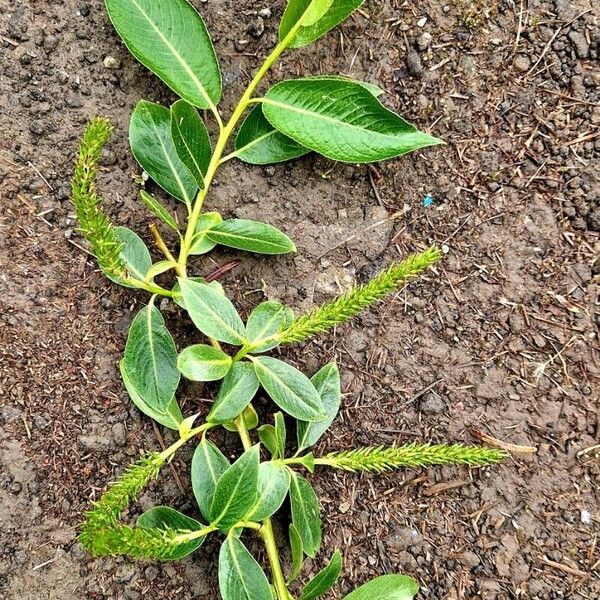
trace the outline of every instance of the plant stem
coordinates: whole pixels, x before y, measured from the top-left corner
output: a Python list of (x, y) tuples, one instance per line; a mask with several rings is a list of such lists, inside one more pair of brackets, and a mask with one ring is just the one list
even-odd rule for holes
[(205, 423), (191, 430), (185, 435), (180, 438), (180, 439), (160, 453), (160, 457), (164, 460), (166, 460), (172, 457), (178, 449), (187, 443), (191, 439), (197, 435), (212, 428), (217, 426), (217, 424), (211, 423)]
[[(274, 584), (277, 594), (279, 600), (293, 600), (287, 588), (285, 577), (282, 568), (270, 517), (266, 518), (262, 522), (259, 532), (264, 542), (267, 552)], [(242, 417), (238, 417), (235, 422), (237, 428), (245, 450), (251, 449), (252, 443), (248, 431)]]
[[(220, 132), (211, 160), (204, 178), (204, 187), (197, 195), (188, 223), (183, 241), (181, 245), (178, 263), (178, 270), (180, 277), (185, 277), (188, 257), (197, 223), (202, 211), (204, 201), (218, 169), (222, 162), (222, 158), (228, 142), (238, 123), (249, 105), (254, 102), (252, 95), (264, 77), (294, 38), (301, 24), (301, 19), (296, 26), (292, 28), (285, 38), (278, 43), (249, 84), (226, 125), (218, 118)], [(219, 116), (215, 109), (215, 115)]]

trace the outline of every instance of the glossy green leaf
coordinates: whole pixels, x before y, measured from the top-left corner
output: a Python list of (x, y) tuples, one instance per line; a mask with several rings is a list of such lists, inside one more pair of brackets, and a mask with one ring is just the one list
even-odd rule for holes
[(302, 568), (304, 560), (304, 554), (301, 537), (297, 527), (292, 522), (289, 526), (289, 539), (292, 562), (289, 575), (287, 579), (288, 586), (296, 580)]
[(293, 310), (275, 301), (266, 301), (255, 307), (248, 319), (246, 328), (248, 340), (253, 344), (252, 353), (259, 353), (264, 352), (276, 347), (278, 344), (277, 340), (258, 344), (259, 341), (274, 335), (293, 321), (294, 317)]
[(145, 66), (154, 73), (182, 98), (200, 108), (206, 108), (218, 104), (221, 93), (221, 77), (215, 51), (203, 20), (191, 4), (185, 0), (105, 0), (110, 19), (131, 53)]
[(285, 466), (271, 462), (264, 462), (259, 465), (259, 481), (258, 485), (259, 495), (254, 505), (245, 517), (245, 520), (259, 522), (277, 512), (283, 503), (289, 490), (291, 477), (289, 470)]
[(220, 593), (223, 600), (270, 600), (272, 595), (269, 583), (261, 567), (238, 538), (230, 534), (221, 546), (219, 558), (218, 576)]
[(215, 401), (207, 418), (211, 422), (222, 423), (233, 420), (242, 413), (255, 396), (259, 386), (259, 382), (252, 364), (248, 362), (235, 362), (225, 377), (221, 385)]
[(296, 247), (289, 237), (274, 227), (265, 223), (242, 219), (228, 219), (216, 225), (206, 232), (207, 239), (224, 246), (261, 254), (273, 255), (284, 254), (296, 251)]
[(346, 19), (363, 4), (364, 0), (289, 0), (286, 10), (283, 16), (279, 31), (279, 39), (284, 39), (293, 28), (300, 22), (300, 26), (289, 47), (296, 48), (308, 45), (328, 32)]
[(223, 474), (219, 479), (216, 485), (210, 511), (210, 522), (226, 532), (246, 514), (255, 503), (258, 493), (259, 445), (257, 444), (247, 451), (230, 467)]
[(161, 105), (141, 100), (137, 105), (131, 117), (129, 135), (131, 148), (135, 158), (140, 165), (156, 183), (172, 196), (191, 206), (198, 190), (198, 186), (192, 173), (178, 155), (175, 146), (171, 133), (170, 111)]
[(181, 373), (188, 379), (194, 381), (215, 381), (223, 378), (229, 371), (232, 365), (232, 358), (221, 350), (212, 346), (202, 344), (198, 344), (185, 348), (179, 355), (177, 361), (177, 367)]
[(416, 580), (408, 576), (393, 574), (379, 577), (365, 584), (345, 597), (345, 600), (372, 600), (376, 598), (378, 600), (411, 600), (415, 597), (419, 590), (419, 586)]
[(307, 154), (311, 151), (275, 129), (263, 115), (262, 108), (259, 104), (251, 111), (242, 124), (238, 133), (235, 143), (236, 154), (239, 159), (247, 163), (258, 165), (272, 164), (287, 161)]
[(317, 390), (324, 405), (327, 416), (323, 421), (315, 422), (308, 422), (298, 421), (297, 426), (297, 433), (298, 449), (302, 450), (315, 444), (326, 431), (334, 420), (338, 412), (341, 402), (341, 386), (339, 370), (336, 364), (333, 362), (326, 365), (317, 372), (311, 379), (311, 381)]
[(220, 214), (216, 212), (210, 212), (201, 214), (197, 222), (194, 235), (192, 239), (192, 244), (190, 250), (190, 254), (195, 255), (199, 255), (204, 254), (212, 250), (217, 244), (206, 237), (206, 232), (223, 221)]
[(200, 510), (203, 516), (208, 520), (217, 482), (231, 465), (227, 459), (215, 445), (206, 439), (202, 440), (195, 450), (192, 462), (191, 475), (193, 491)]
[(171, 132), (177, 153), (179, 157), (193, 174), (199, 187), (204, 189), (204, 177), (211, 159), (212, 150), (207, 130), (195, 107), (184, 100), (180, 100), (171, 105)]
[[(299, 600), (314, 600), (329, 591), (341, 574), (342, 566), (342, 556), (338, 549), (336, 550), (327, 566), (323, 569), (301, 590)], [(374, 596), (370, 600), (378, 597)]]
[(179, 282), (186, 309), (197, 328), (207, 336), (232, 345), (243, 345), (246, 340), (245, 327), (237, 311), (231, 301), (214, 287), (208, 284), (188, 279), (180, 279)]
[(440, 140), (422, 132), (385, 107), (367, 90), (361, 84), (332, 78), (307, 78), (281, 82), (268, 91), (263, 102), (263, 112), (272, 125), (287, 136), (333, 160), (355, 163), (368, 163), (399, 156), (418, 149), (442, 143)]
[(177, 223), (171, 213), (155, 198), (143, 190), (140, 190), (141, 198), (143, 202), (153, 215), (157, 217), (161, 221), (175, 231), (179, 230)]
[(296, 472), (291, 471), (290, 499), (292, 516), (292, 521), (297, 529), (301, 539), (304, 552), (309, 557), (314, 558), (320, 548), (322, 535), (321, 530), (321, 520), (318, 500), (313, 488), (308, 481)]
[(122, 370), (126, 372), (130, 383), (144, 402), (157, 411), (164, 412), (171, 403), (180, 380), (180, 375), (176, 365), (177, 361), (177, 352), (173, 338), (165, 326), (163, 316), (151, 303), (140, 311), (133, 320), (130, 328), (123, 358), (121, 362)]
[[(145, 529), (165, 529), (176, 530), (182, 533), (197, 531), (205, 528), (201, 523), (168, 506), (157, 506), (147, 511), (140, 516), (137, 521), (138, 526)], [(190, 554), (199, 548), (207, 537), (205, 535), (190, 542), (174, 547), (167, 556), (163, 556), (162, 559), (167, 560), (178, 560)]]
[(314, 386), (308, 378), (296, 368), (274, 357), (259, 356), (252, 358), (257, 376), (262, 386), (277, 405), (286, 412), (297, 419), (312, 421), (316, 421), (326, 418), (325, 410), (319, 394)]
[[(145, 279), (146, 274), (152, 265), (152, 261), (150, 253), (147, 247), (141, 238), (133, 231), (125, 227), (118, 226), (113, 229), (118, 240), (123, 246), (120, 254), (120, 258), (126, 268), (129, 275), (130, 276), (141, 281)], [(125, 287), (132, 287), (122, 278), (105, 275), (111, 280)]]
[(130, 398), (139, 410), (162, 425), (174, 430), (178, 430), (183, 417), (175, 396), (171, 401), (167, 407), (163, 410), (158, 410), (153, 408), (144, 401), (139, 394), (136, 388), (133, 384), (128, 373), (123, 366), (123, 361), (120, 361), (119, 366), (123, 381)]

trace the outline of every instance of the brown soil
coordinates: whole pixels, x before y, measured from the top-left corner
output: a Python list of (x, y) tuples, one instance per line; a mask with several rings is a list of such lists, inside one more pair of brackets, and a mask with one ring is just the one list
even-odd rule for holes
[[(389, 106), (446, 140), (449, 145), (370, 168), (335, 164), (313, 156), (273, 168), (225, 167), (209, 205), (227, 215), (267, 219), (293, 236), (300, 251), (294, 258), (244, 260), (223, 282), (244, 311), (264, 297), (279, 298), (299, 310), (332, 295), (354, 278), (365, 279), (387, 262), (434, 241), (448, 249), (443, 266), (367, 315), (287, 356), (309, 372), (335, 356), (342, 368), (345, 400), (341, 416), (318, 450), (418, 440), (476, 442), (475, 430), (539, 450), (488, 470), (447, 468), (389, 474), (383, 477), (319, 474), (313, 477), (324, 508), (325, 545), (313, 572), (337, 546), (343, 550), (346, 574), (332, 597), (339, 598), (356, 583), (380, 573), (403, 571), (423, 582), (422, 599), (596, 599), (600, 593), (599, 353), (600, 109), (600, 5), (593, 0), (439, 1), (368, 0), (360, 14), (315, 46), (288, 55), (273, 76), (342, 72), (383, 86)], [(115, 221), (145, 232), (149, 215), (136, 199), (136, 167), (127, 148), (127, 124), (132, 107), (141, 97), (168, 103), (170, 94), (129, 56), (110, 28), (100, 0), (47, 2), (0, 0), (0, 265), (0, 404), (0, 597), (14, 600), (215, 598), (217, 541), (183, 561), (164, 565), (89, 558), (75, 542), (76, 527), (91, 499), (144, 449), (159, 447), (160, 433), (131, 406), (116, 369), (131, 317), (146, 298), (108, 283), (81, 248), (68, 198), (68, 179), (82, 125), (94, 114), (108, 115), (117, 127), (100, 178), (106, 206)], [(197, 2), (213, 33), (223, 67), (227, 110), (274, 41), (283, 3), (213, 0)], [(194, 515), (185, 453), (141, 499), (137, 510), (165, 502)], [(188, 389), (186, 412), (205, 406), (201, 389)], [(180, 342), (192, 332), (185, 321), (176, 329), (175, 309), (164, 308)], [(232, 452), (237, 449), (233, 435), (223, 441)], [(214, 264), (198, 262), (198, 272), (210, 271)], [(422, 205), (427, 192), (435, 197), (432, 207)], [(256, 15), (269, 5), (273, 16)]]

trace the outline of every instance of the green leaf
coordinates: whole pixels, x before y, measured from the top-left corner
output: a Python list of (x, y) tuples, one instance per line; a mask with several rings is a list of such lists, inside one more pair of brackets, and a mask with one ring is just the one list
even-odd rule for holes
[(325, 409), (327, 416), (325, 420), (317, 422), (308, 422), (298, 421), (297, 426), (297, 430), (298, 450), (300, 451), (315, 444), (326, 431), (334, 420), (338, 412), (341, 402), (341, 384), (339, 371), (335, 361), (326, 365), (317, 372), (311, 379), (311, 381), (319, 393)]
[(245, 520), (259, 522), (268, 517), (272, 516), (282, 505), (289, 490), (291, 477), (289, 471), (285, 466), (271, 462), (264, 462), (259, 465), (258, 484), (259, 495), (254, 505), (245, 518)]
[(153, 264), (146, 274), (144, 278), (144, 282), (151, 282), (158, 276), (172, 269), (176, 266), (175, 262), (168, 260), (164, 260)]
[(207, 336), (232, 345), (243, 345), (246, 341), (245, 327), (240, 316), (231, 301), (212, 285), (188, 279), (179, 279), (181, 291), (186, 308), (192, 320), (198, 329)]
[(210, 422), (222, 423), (233, 420), (242, 413), (255, 396), (259, 386), (259, 382), (252, 364), (247, 362), (235, 362), (223, 380), (215, 401), (206, 420)]
[(291, 471), (292, 479), (291, 477), (290, 497), (292, 517), (292, 522), (296, 527), (302, 541), (303, 549), (306, 555), (312, 558), (316, 556), (321, 544), (321, 520), (318, 500), (313, 488), (308, 481), (296, 472)]
[(195, 255), (199, 255), (204, 254), (212, 250), (217, 244), (206, 237), (207, 231), (218, 224), (223, 220), (220, 214), (216, 212), (210, 212), (201, 214), (197, 222), (194, 235), (192, 239), (192, 244), (190, 250), (190, 254)]
[(200, 510), (203, 516), (209, 520), (210, 508), (212, 503), (217, 482), (230, 466), (229, 461), (214, 444), (203, 438), (194, 453), (191, 470), (191, 475), (193, 491)]
[[(166, 506), (157, 506), (147, 511), (140, 516), (137, 521), (137, 525), (144, 529), (153, 529), (176, 530), (182, 533), (197, 531), (205, 528), (201, 523), (170, 507)], [(161, 557), (165, 560), (175, 560), (180, 559), (190, 554), (199, 548), (205, 540), (206, 536), (204, 536), (188, 542), (174, 547), (168, 555)]]
[(288, 586), (296, 580), (302, 568), (304, 560), (304, 554), (301, 537), (297, 527), (292, 522), (289, 526), (289, 535), (290, 547), (292, 562), (290, 572), (287, 581)]
[(145, 190), (140, 190), (141, 198), (143, 202), (150, 211), (153, 214), (162, 222), (175, 231), (179, 230), (177, 223), (171, 214), (160, 203), (157, 199), (150, 195)]
[(277, 405), (290, 415), (300, 420), (317, 421), (326, 417), (322, 401), (315, 387), (305, 375), (292, 366), (278, 359), (264, 356), (252, 357), (257, 376), (262, 386)]
[(286, 434), (286, 428), (284, 416), (281, 412), (277, 412), (274, 416), (275, 420), (275, 430), (277, 445), (278, 454), (278, 458), (285, 458)]
[[(205, 278), (201, 277), (189, 277), (188, 279), (192, 281), (205, 284), (210, 286), (216, 291), (222, 295), (225, 295), (225, 292), (221, 284), (217, 281), (213, 281), (209, 283), (206, 282)], [(173, 292), (178, 295), (173, 299), (176, 304), (182, 308), (186, 309), (185, 303), (181, 294), (181, 290), (180, 285), (178, 280), (174, 285), (172, 289)]]
[(247, 163), (258, 165), (272, 164), (287, 161), (307, 154), (311, 151), (275, 129), (263, 115), (262, 108), (259, 104), (249, 114), (241, 125), (235, 142), (236, 154), (239, 159)]
[(261, 567), (238, 538), (229, 535), (222, 545), (220, 551), (218, 572), (220, 593), (223, 600), (270, 600), (272, 595), (269, 583)]
[(347, 18), (363, 4), (364, 0), (289, 0), (286, 10), (283, 16), (279, 31), (279, 39), (283, 40), (300, 21), (301, 24), (289, 47), (296, 48), (308, 45), (328, 32)]
[(131, 117), (129, 134), (131, 149), (137, 161), (153, 180), (168, 193), (190, 206), (194, 199), (198, 190), (198, 186), (192, 173), (179, 157), (171, 133), (170, 118), (170, 111), (161, 105), (141, 100), (137, 105)]
[(180, 353), (177, 359), (177, 369), (188, 379), (194, 381), (215, 381), (223, 378), (230, 370), (232, 363), (232, 358), (221, 350), (212, 346), (201, 344), (197, 344), (186, 348)]
[(266, 301), (255, 307), (248, 319), (246, 328), (248, 339), (252, 345), (258, 344), (252, 348), (252, 353), (259, 353), (264, 352), (276, 347), (279, 341), (270, 341), (259, 345), (259, 341), (274, 335), (280, 330), (288, 326), (294, 320), (294, 315), (293, 310), (275, 301)]
[(193, 174), (199, 187), (204, 189), (204, 177), (211, 159), (212, 150), (207, 130), (196, 109), (184, 100), (180, 100), (171, 105), (171, 132), (177, 153), (179, 157)]
[[(133, 231), (125, 227), (118, 226), (113, 228), (117, 239), (123, 246), (119, 256), (121, 261), (125, 266), (129, 275), (141, 281), (145, 279), (146, 274), (152, 265), (152, 261), (150, 253), (147, 247), (141, 238)], [(125, 287), (132, 287), (124, 279), (106, 274), (109, 279)]]
[(359, 84), (334, 78), (306, 78), (281, 82), (270, 89), (263, 101), (263, 112), (272, 125), (287, 136), (333, 160), (354, 163), (368, 163), (399, 156), (418, 149), (442, 143), (440, 140), (422, 132), (382, 105), (369, 91)]
[(206, 232), (207, 238), (216, 243), (225, 246), (256, 253), (270, 255), (284, 254), (296, 251), (296, 247), (289, 237), (274, 227), (265, 223), (242, 219), (228, 219), (216, 225)]
[(131, 399), (138, 409), (142, 412), (162, 425), (171, 429), (178, 430), (183, 417), (175, 396), (171, 401), (165, 410), (158, 410), (148, 405), (141, 397), (132, 382), (127, 371), (124, 368), (123, 361), (120, 361), (119, 366), (122, 378), (127, 391)]
[(260, 442), (265, 446), (272, 456), (273, 459), (281, 458), (278, 455), (278, 445), (276, 432), (274, 426), (269, 424), (265, 424), (257, 429)]
[(181, 97), (195, 106), (206, 109), (219, 103), (221, 92), (221, 76), (215, 52), (204, 22), (192, 5), (185, 0), (158, 1), (154, 0), (105, 0), (110, 19), (131, 53), (145, 66), (153, 72)]
[[(314, 600), (329, 591), (341, 574), (342, 566), (342, 557), (340, 551), (336, 550), (327, 566), (323, 569), (301, 590), (299, 600)], [(379, 597), (373, 596), (371, 600)]]
[(130, 383), (142, 400), (152, 408), (163, 413), (171, 403), (180, 380), (180, 375), (177, 369), (177, 352), (173, 338), (165, 326), (161, 313), (156, 309), (152, 302), (141, 310), (134, 319), (130, 328), (123, 358), (121, 362), (122, 370), (126, 372)]
[(365, 584), (345, 597), (345, 600), (372, 600), (376, 598), (378, 600), (411, 600), (415, 597), (419, 590), (419, 586), (416, 580), (408, 576), (393, 574), (379, 577)]
[[(258, 415), (252, 404), (249, 404), (243, 411), (240, 416), (246, 429), (251, 430), (257, 427), (259, 422)], [(223, 423), (223, 427), (228, 431), (237, 432), (238, 428), (233, 420)]]
[(219, 479), (216, 485), (210, 511), (210, 523), (217, 526), (225, 533), (242, 518), (255, 503), (258, 493), (259, 444), (257, 444), (243, 454)]

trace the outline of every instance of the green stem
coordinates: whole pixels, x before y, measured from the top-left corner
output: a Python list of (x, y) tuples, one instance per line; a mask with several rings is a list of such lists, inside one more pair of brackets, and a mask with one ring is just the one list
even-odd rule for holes
[[(279, 554), (270, 518), (266, 518), (262, 522), (259, 532), (264, 542), (267, 552), (274, 584), (277, 594), (279, 600), (293, 600), (288, 590), (281, 565)], [(252, 443), (248, 431), (242, 417), (239, 417), (235, 422), (237, 428), (245, 450), (251, 449)]]
[(130, 286), (137, 289), (141, 289), (149, 292), (149, 293), (171, 298), (174, 298), (178, 295), (173, 292), (155, 284), (146, 282), (131, 277), (127, 277), (123, 280)]
[[(294, 38), (301, 24), (301, 19), (277, 45), (267, 58), (250, 83), (247, 88), (226, 125), (218, 118), (220, 131), (211, 160), (204, 178), (204, 187), (197, 195), (188, 223), (184, 239), (181, 245), (178, 263), (178, 270), (181, 277), (185, 277), (187, 261), (197, 223), (202, 211), (204, 201), (218, 169), (222, 162), (222, 158), (228, 142), (239, 121), (250, 104), (256, 101), (251, 97), (264, 77)], [(214, 110), (215, 116), (219, 113)]]
[(170, 459), (177, 451), (181, 447), (191, 439), (197, 435), (217, 426), (217, 424), (211, 423), (204, 423), (204, 424), (191, 430), (185, 435), (180, 438), (180, 439), (160, 453), (160, 457), (164, 460)]

